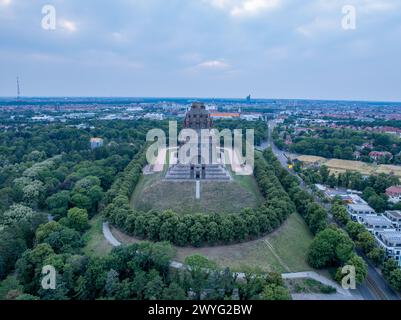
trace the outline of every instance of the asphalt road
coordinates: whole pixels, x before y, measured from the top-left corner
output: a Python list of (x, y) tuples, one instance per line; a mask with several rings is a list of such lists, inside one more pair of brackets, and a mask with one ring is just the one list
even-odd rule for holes
[[(361, 252), (357, 252), (365, 259), (368, 265), (368, 274), (366, 279), (363, 284), (359, 285), (357, 289), (362, 297), (366, 300), (400, 300), (400, 296), (391, 288), (376, 269), (366, 258)], [(331, 206), (330, 204), (322, 203), (321, 201), (304, 182), (298, 175), (288, 168), (287, 158), (284, 152), (278, 149), (274, 144), (272, 138), (272, 131), (275, 126), (275, 122), (270, 120), (268, 131), (268, 142), (266, 148), (271, 147), (273, 152), (280, 162), (282, 166), (288, 170), (291, 174), (297, 177), (300, 181), (300, 187), (302, 188), (314, 196), (316, 201), (323, 206), (330, 212)], [(332, 221), (333, 223), (331, 214), (329, 217), (331, 223)]]

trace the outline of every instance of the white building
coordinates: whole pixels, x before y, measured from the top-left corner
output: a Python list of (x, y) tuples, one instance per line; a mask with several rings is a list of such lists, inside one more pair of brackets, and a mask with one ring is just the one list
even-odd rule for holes
[(35, 116), (31, 118), (34, 121), (41, 121), (54, 122), (55, 118), (51, 116), (46, 115), (42, 115), (40, 116)]
[(386, 194), (387, 194), (389, 198), (389, 202), (396, 204), (400, 202), (401, 200), (401, 186), (393, 186), (386, 189)]
[(368, 231), (374, 235), (378, 235), (378, 232), (385, 230), (388, 230), (393, 229), (392, 223), (385, 217), (380, 215), (373, 215), (367, 214), (369, 215), (363, 215), (358, 217), (358, 222), (359, 222), (365, 226)]
[(141, 107), (129, 107), (128, 109), (127, 107), (127, 112), (142, 112), (144, 109)]
[(163, 114), (159, 113), (148, 113), (143, 116), (144, 119), (155, 120), (161, 121), (165, 118)]
[(367, 215), (373, 215), (377, 213), (368, 205), (366, 204), (348, 204), (347, 207), (348, 212), (354, 220), (358, 220), (358, 216)]
[(262, 119), (262, 115), (260, 114), (241, 114), (240, 118), (247, 121), (257, 121), (261, 119)]
[(393, 211), (385, 211), (384, 215), (386, 216), (388, 220), (392, 222), (393, 228), (394, 228), (398, 231), (401, 231), (401, 211), (395, 210), (391, 210)]
[(388, 257), (395, 259), (399, 264), (401, 267), (401, 258), (400, 260), (401, 252), (401, 232), (394, 230), (386, 230), (384, 231), (378, 232), (376, 239), (380, 247), (382, 247), (386, 252)]
[(104, 143), (103, 139), (99, 138), (91, 138), (90, 142), (91, 148), (92, 150), (102, 147)]

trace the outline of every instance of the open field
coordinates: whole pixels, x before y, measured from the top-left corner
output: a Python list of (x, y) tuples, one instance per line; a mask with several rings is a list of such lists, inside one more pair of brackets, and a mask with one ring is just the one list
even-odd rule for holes
[[(260, 201), (259, 196), (245, 188), (235, 181), (225, 182), (201, 182), (201, 199), (196, 201), (195, 194), (195, 181), (191, 182), (178, 182), (158, 180), (151, 182), (148, 181), (146, 176), (137, 187), (137, 189), (134, 193), (131, 203), (136, 209), (147, 212), (152, 209), (160, 211), (171, 209), (178, 213), (239, 213), (243, 208), (250, 207), (255, 207)], [(249, 182), (243, 182), (250, 184)]]
[(364, 175), (370, 175), (374, 173), (375, 169), (378, 167), (371, 164), (370, 164), (358, 161), (343, 160), (337, 159), (330, 159), (324, 163), (329, 169), (336, 173), (339, 173), (347, 171), (357, 171)]
[(112, 249), (112, 247), (103, 236), (102, 227), (102, 223), (103, 223), (101, 215), (97, 215), (91, 219), (90, 224), (90, 228), (84, 235), (84, 240), (86, 241), (86, 245), (83, 249), (84, 255), (93, 256), (101, 256), (99, 257), (106, 256)]
[(377, 174), (381, 173), (392, 174), (396, 176), (401, 177), (401, 166), (387, 165), (379, 165), (371, 164), (359, 161), (346, 160), (338, 159), (328, 159), (321, 157), (305, 155), (302, 155), (295, 158), (307, 164), (317, 163), (326, 165), (332, 173), (336, 174), (343, 173), (347, 171), (355, 171), (359, 172), (363, 175), (368, 175)]
[(238, 176), (231, 172), (234, 181), (224, 182), (219, 182), (201, 181), (201, 200), (195, 200), (195, 181), (191, 182), (185, 181), (181, 182), (167, 181), (163, 181), (167, 168), (167, 164), (164, 172), (142, 176), (131, 198), (131, 205), (136, 209), (147, 212), (152, 209), (160, 211), (171, 209), (178, 213), (238, 213), (244, 208), (248, 207), (252, 208), (257, 206), (263, 199), (256, 182), (254, 176)]
[(322, 157), (315, 156), (309, 155), (302, 155), (295, 158), (307, 164), (318, 163), (322, 163), (327, 161), (328, 160)]
[(401, 166), (389, 165), (380, 165), (376, 172), (378, 173), (393, 174), (396, 176), (401, 177)]
[[(313, 238), (302, 218), (297, 214), (292, 214), (282, 227), (273, 233), (260, 239), (240, 244), (202, 248), (197, 248), (187, 247), (185, 248), (177, 247), (177, 255), (175, 259), (182, 262), (188, 256), (195, 254), (200, 254), (215, 262), (222, 267), (229, 267), (235, 271), (242, 271), (247, 268), (258, 269), (263, 271), (290, 272), (295, 272), (308, 271), (312, 269), (307, 263), (306, 258), (308, 250)], [(126, 235), (112, 227), (112, 234), (121, 242), (127, 244), (141, 241)]]

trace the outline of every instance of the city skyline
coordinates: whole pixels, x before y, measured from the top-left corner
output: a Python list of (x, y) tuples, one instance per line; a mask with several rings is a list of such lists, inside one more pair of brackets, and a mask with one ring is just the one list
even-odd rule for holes
[[(99, 7), (94, 0), (82, 4), (77, 1), (52, 1), (57, 14), (56, 30), (43, 30), (42, 25), (44, 1), (25, 3), (14, 0), (0, 0), (0, 40), (2, 44), (0, 51), (0, 96), (13, 97), (17, 95), (16, 77), (20, 79), (22, 96), (119, 97), (149, 97), (244, 98), (251, 93), (254, 98), (371, 101), (401, 102), (400, 84), (401, 25), (398, 1), (359, 0), (337, 1), (312, 0), (307, 5), (300, 1), (274, 0), (194, 0), (183, 3), (179, 1), (120, 1), (114, 4), (103, 2)], [(344, 30), (341, 24), (344, 16), (342, 9), (347, 4), (356, 8), (356, 30)]]

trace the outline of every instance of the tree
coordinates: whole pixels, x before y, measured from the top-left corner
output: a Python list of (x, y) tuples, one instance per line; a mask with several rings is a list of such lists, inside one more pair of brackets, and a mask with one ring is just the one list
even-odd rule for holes
[(110, 298), (113, 297), (118, 289), (119, 283), (119, 277), (118, 272), (113, 269), (112, 269), (107, 273), (107, 277), (105, 286), (104, 291), (106, 292), (106, 296)]
[(188, 286), (194, 291), (196, 300), (201, 300), (201, 295), (203, 291), (206, 287), (206, 285), (210, 276), (216, 268), (216, 264), (210, 261), (206, 258), (202, 256), (198, 255), (193, 255), (185, 258), (185, 263), (188, 267), (189, 277), (188, 282)]
[(24, 287), (26, 293), (35, 294), (39, 288), (40, 284), (41, 269), (44, 265), (44, 261), (49, 257), (55, 253), (49, 244), (40, 244), (33, 249), (25, 251), (21, 258), (16, 262), (16, 268), (17, 278)]
[(46, 203), (51, 213), (52, 214), (57, 217), (61, 217), (66, 216), (69, 205), (70, 199), (70, 195), (69, 191), (62, 191), (60, 192), (55, 194), (46, 199)]
[(77, 231), (67, 227), (62, 226), (62, 228), (49, 234), (44, 240), (44, 242), (50, 245), (55, 252), (59, 254), (66, 253), (76, 253), (79, 248), (83, 245), (83, 241), (80, 235)]
[(89, 226), (88, 221), (88, 215), (87, 210), (83, 209), (75, 208), (73, 208), (68, 211), (67, 216), (68, 222), (68, 226), (80, 232), (82, 232), (86, 230)]
[(360, 234), (366, 231), (365, 227), (362, 225), (358, 223), (353, 221), (349, 221), (347, 224), (345, 229), (346, 231), (353, 240), (357, 240), (357, 239), (359, 235)]
[(200, 222), (196, 222), (193, 226), (190, 227), (189, 231), (190, 243), (194, 246), (200, 246), (203, 241), (204, 229), (201, 223)]
[(333, 227), (330, 227), (317, 234), (310, 247), (308, 255), (308, 260), (311, 266), (315, 268), (320, 268), (332, 266), (336, 266), (349, 260), (354, 250), (354, 244), (350, 238), (342, 231)]
[(340, 223), (342, 225), (346, 225), (350, 220), (350, 218), (346, 208), (342, 205), (335, 204), (332, 208), (332, 212), (334, 219)]
[(282, 286), (278, 286), (273, 284), (268, 284), (264, 289), (262, 293), (262, 299), (267, 300), (292, 300), (289, 292), (288, 289)]
[(0, 217), (0, 226), (9, 226), (15, 223), (19, 223), (23, 220), (27, 221), (31, 219), (34, 214), (33, 210), (30, 208), (26, 206), (19, 204), (17, 204), (12, 206), (5, 212)]
[(401, 269), (398, 268), (390, 272), (389, 278), (388, 278), (390, 286), (394, 288), (395, 290), (400, 291), (401, 289)]
[(24, 202), (30, 206), (35, 207), (39, 206), (38, 205), (42, 200), (44, 193), (45, 195), (45, 190), (44, 185), (41, 181), (37, 180), (33, 181), (22, 188)]
[(174, 282), (172, 282), (168, 287), (164, 288), (162, 295), (162, 300), (173, 300), (180, 301), (185, 300), (187, 299), (185, 291), (178, 283)]
[(363, 250), (363, 252), (367, 254), (368, 253), (373, 250), (376, 246), (376, 241), (374, 236), (368, 231), (364, 231), (357, 236), (357, 243), (356, 241), (357, 246)]
[(398, 268), (398, 264), (396, 260), (392, 259), (388, 259), (388, 260), (384, 262), (382, 270), (382, 272), (385, 278), (388, 279), (393, 271), (397, 269)]
[(371, 197), (377, 195), (375, 191), (372, 187), (366, 187), (363, 191), (363, 195), (362, 195), (365, 200), (367, 200)]
[(378, 267), (382, 266), (386, 257), (386, 253), (384, 249), (377, 247), (373, 248), (370, 252), (367, 253), (367, 257), (372, 261), (374, 265)]
[(151, 270), (148, 275), (148, 280), (146, 286), (145, 284), (144, 297), (147, 300), (160, 300), (162, 296), (164, 288), (164, 284), (159, 274), (156, 270)]
[(308, 206), (307, 211), (307, 217), (306, 219), (312, 233), (316, 234), (325, 229), (327, 225), (327, 211), (322, 207), (316, 203), (315, 202), (311, 202)]
[(40, 225), (36, 231), (36, 239), (37, 243), (42, 243), (51, 233), (56, 232), (62, 229), (63, 227), (61, 224), (55, 221), (52, 221), (45, 224)]
[(92, 204), (91, 199), (87, 196), (82, 194), (76, 193), (71, 197), (71, 201), (76, 207), (84, 209), (89, 210), (92, 208)]
[(368, 267), (365, 261), (359, 256), (355, 254), (351, 257), (351, 259), (347, 261), (346, 265), (353, 266), (355, 267), (356, 277), (356, 282), (359, 284), (363, 283), (367, 275), (368, 271)]
[(319, 172), (322, 179), (322, 183), (326, 183), (329, 177), (330, 173), (330, 172), (327, 166), (324, 165), (320, 167)]
[(368, 198), (368, 203), (375, 211), (380, 212), (384, 212), (386, 208), (386, 201), (381, 197), (376, 194)]

